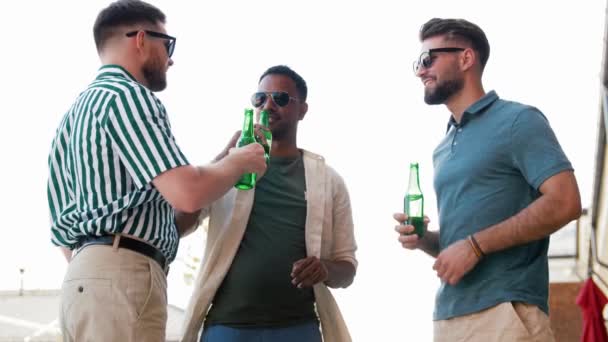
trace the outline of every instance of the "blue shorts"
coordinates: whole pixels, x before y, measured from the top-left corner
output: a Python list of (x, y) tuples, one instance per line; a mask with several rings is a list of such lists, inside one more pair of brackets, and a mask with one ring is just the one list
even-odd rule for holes
[(314, 321), (312, 322), (304, 323), (286, 327), (257, 328), (235, 328), (223, 325), (213, 325), (206, 327), (201, 337), (200, 342), (283, 342), (287, 341), (292, 342), (322, 342), (322, 339), (318, 322)]

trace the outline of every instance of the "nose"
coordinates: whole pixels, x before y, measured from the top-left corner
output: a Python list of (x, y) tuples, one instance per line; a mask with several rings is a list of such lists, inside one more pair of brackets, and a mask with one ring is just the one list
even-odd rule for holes
[(168, 66), (172, 66), (174, 63), (175, 62), (171, 59), (173, 58), (169, 58), (168, 61)]
[(421, 65), (420, 64), (415, 72), (415, 76), (421, 78), (427, 73), (427, 68)]
[(268, 94), (265, 102), (262, 106), (261, 109), (271, 111), (269, 110), (274, 110), (276, 105), (274, 102), (274, 101), (270, 95)]

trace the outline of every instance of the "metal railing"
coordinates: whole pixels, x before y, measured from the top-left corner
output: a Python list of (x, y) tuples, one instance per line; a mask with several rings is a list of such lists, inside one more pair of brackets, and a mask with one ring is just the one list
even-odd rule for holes
[[(596, 168), (594, 184), (593, 205), (591, 221), (591, 232), (590, 237), (591, 253), (588, 268), (588, 276), (591, 277), (593, 276), (602, 283), (605, 288), (608, 289), (608, 283), (599, 272), (595, 272), (595, 265), (598, 265), (602, 268), (608, 270), (608, 263), (601, 260), (597, 252), (597, 241), (596, 234), (598, 223), (600, 196), (604, 172), (604, 167), (606, 148), (608, 142), (608, 138), (606, 134), (608, 130), (608, 92), (604, 83), (600, 88), (601, 90), (602, 104), (600, 120), (600, 131), (598, 137), (598, 147), (596, 155)], [(608, 29), (608, 21), (607, 26)]]
[(603, 279), (601, 274), (600, 274), (594, 270), (594, 264), (599, 265), (607, 270), (608, 270), (608, 263), (602, 261), (597, 253), (597, 242), (595, 232), (596, 228), (592, 226), (591, 229), (591, 244), (592, 258), (592, 262), (589, 267), (588, 271), (588, 275), (591, 277), (593, 275), (608, 289), (608, 283)]

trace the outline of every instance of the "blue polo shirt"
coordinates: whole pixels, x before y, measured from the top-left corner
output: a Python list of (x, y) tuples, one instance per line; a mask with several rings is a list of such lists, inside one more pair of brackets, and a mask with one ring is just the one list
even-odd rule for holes
[[(544, 181), (558, 173), (572, 168), (546, 118), (538, 109), (527, 105), (500, 99), (492, 90), (465, 111), (459, 124), (451, 117), (445, 137), (433, 152), (434, 180), (439, 216), (441, 250), (473, 233), (483, 230), (520, 212), (540, 196), (539, 188)], [(487, 255), (455, 287), (443, 282), (437, 293), (434, 320), (441, 320), (473, 313), (507, 301), (520, 301), (536, 305), (548, 314), (548, 253), (549, 237), (541, 240)]]

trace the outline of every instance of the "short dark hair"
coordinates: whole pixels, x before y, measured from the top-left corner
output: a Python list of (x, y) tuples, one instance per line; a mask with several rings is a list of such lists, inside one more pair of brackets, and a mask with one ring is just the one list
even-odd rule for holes
[(263, 73), (259, 79), (259, 83), (261, 80), (268, 75), (283, 75), (288, 77), (294, 81), (298, 95), (302, 101), (306, 101), (307, 95), (307, 86), (305, 80), (297, 73), (293, 70), (287, 66), (283, 65), (278, 65), (269, 68)]
[(98, 52), (103, 48), (106, 41), (116, 33), (116, 28), (122, 26), (148, 23), (154, 25), (161, 23), (165, 23), (166, 18), (164, 13), (154, 6), (145, 2), (138, 0), (119, 0), (112, 3), (98, 14), (94, 26), (93, 30), (96, 47)]
[(425, 39), (441, 35), (445, 35), (448, 40), (463, 40), (471, 45), (472, 48), (478, 53), (481, 67), (482, 72), (483, 71), (490, 55), (490, 48), (489, 43), (485, 34), (481, 28), (475, 24), (463, 19), (451, 19), (433, 18), (428, 21), (421, 27), (419, 37), (421, 42), (425, 40)]

